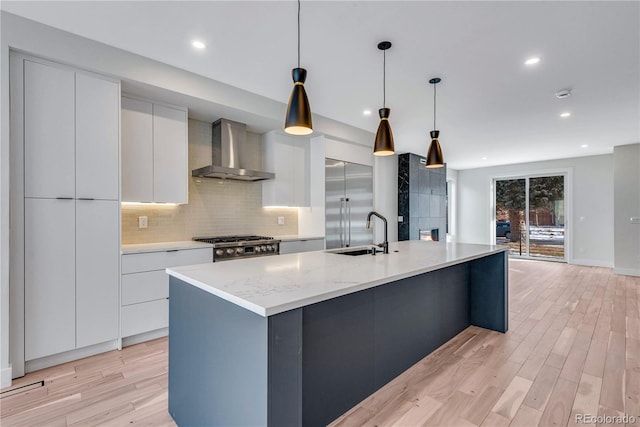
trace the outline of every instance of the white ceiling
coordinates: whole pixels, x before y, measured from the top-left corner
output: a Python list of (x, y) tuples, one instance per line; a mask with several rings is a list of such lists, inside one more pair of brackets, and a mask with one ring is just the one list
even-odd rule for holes
[[(606, 153), (614, 146), (640, 142), (640, 3), (636, 1), (494, 1), (429, 1), (303, 1), (301, 10), (302, 51), (301, 66), (309, 70), (306, 86), (313, 112), (375, 133), (378, 124), (377, 111), (382, 105), (382, 52), (376, 48), (379, 41), (390, 40), (394, 45), (387, 53), (387, 107), (391, 107), (391, 123), (398, 152), (426, 153), (433, 117), (433, 91), (427, 80), (435, 75), (444, 79), (438, 87), (437, 125), (446, 162), (455, 169)], [(296, 65), (296, 1), (195, 1), (23, 2), (1, 1), (3, 10), (117, 47), (286, 103), (292, 87), (290, 72)], [(571, 87), (574, 95), (564, 100), (555, 99), (555, 91)], [(208, 44), (205, 51), (195, 51), (189, 44), (196, 37)], [(524, 66), (524, 59), (537, 54), (543, 60), (535, 67)], [(573, 116), (563, 120), (558, 115), (569, 110)], [(362, 110), (371, 108), (373, 115), (364, 117)]]

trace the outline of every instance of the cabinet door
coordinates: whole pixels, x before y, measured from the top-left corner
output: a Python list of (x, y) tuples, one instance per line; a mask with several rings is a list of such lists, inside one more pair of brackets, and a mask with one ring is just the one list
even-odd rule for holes
[(308, 146), (308, 140), (303, 140), (294, 145), (293, 146), (293, 158), (294, 162), (293, 167), (293, 181), (292, 183), (294, 199), (294, 206), (309, 206), (309, 159), (308, 155), (309, 151)]
[(61, 197), (75, 197), (75, 73), (72, 71), (25, 60), (24, 65), (24, 145), (25, 167), (25, 196), (50, 198)]
[(152, 103), (126, 97), (122, 97), (121, 103), (122, 135), (122, 200), (129, 202), (153, 202), (153, 108)]
[(188, 174), (187, 141), (187, 115), (186, 111), (153, 104), (153, 128), (154, 142), (153, 153), (154, 165), (153, 169), (154, 197), (155, 202), (188, 203)]
[(74, 349), (75, 345), (75, 215), (75, 200), (39, 199), (25, 199), (25, 360), (31, 360)]
[(76, 160), (75, 164), (76, 176), (76, 197), (112, 200), (119, 200), (119, 138), (120, 132), (119, 123), (120, 87), (118, 83), (105, 80), (81, 73), (76, 73)]
[(77, 344), (78, 348), (118, 338), (118, 324), (119, 252), (119, 205), (117, 201), (90, 200), (77, 200), (76, 205), (76, 321)]

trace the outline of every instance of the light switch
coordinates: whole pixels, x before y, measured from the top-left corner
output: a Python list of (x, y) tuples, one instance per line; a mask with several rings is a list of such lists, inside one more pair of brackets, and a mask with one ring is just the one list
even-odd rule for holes
[(404, 222), (403, 221), (403, 216), (398, 216), (397, 218), (397, 222), (400, 223)]
[(140, 229), (144, 229), (148, 228), (148, 217), (146, 216), (139, 216), (138, 219), (138, 225)]
[(278, 225), (284, 225), (285, 223), (285, 217), (283, 216), (278, 216), (278, 217), (277, 221)]

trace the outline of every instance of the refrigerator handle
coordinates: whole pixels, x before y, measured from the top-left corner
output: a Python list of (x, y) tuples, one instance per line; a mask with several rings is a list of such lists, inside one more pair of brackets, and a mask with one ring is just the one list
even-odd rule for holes
[(350, 200), (347, 196), (346, 200), (346, 204), (348, 224), (348, 235), (347, 246), (350, 247), (351, 245), (351, 209)]
[(339, 213), (340, 220), (339, 231), (340, 229), (340, 247), (344, 247), (344, 226), (343, 222), (344, 218), (343, 208), (344, 198), (340, 197), (340, 215)]

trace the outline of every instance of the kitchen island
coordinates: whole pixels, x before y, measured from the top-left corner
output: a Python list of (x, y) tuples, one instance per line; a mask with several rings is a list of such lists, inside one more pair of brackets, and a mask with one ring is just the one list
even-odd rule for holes
[(170, 277), (169, 366), (169, 412), (179, 426), (320, 426), (329, 423), (470, 325), (506, 332), (508, 326), (507, 249), (495, 246), (406, 241), (390, 244), (390, 254), (351, 256), (319, 251), (179, 267), (167, 269)]

